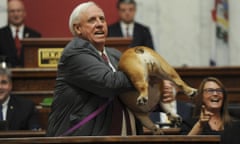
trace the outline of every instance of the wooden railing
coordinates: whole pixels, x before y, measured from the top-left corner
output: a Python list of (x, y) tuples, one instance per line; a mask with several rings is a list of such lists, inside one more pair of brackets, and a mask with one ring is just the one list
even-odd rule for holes
[[(56, 74), (56, 68), (12, 68), (13, 76), (13, 92), (14, 94), (26, 97), (34, 101), (38, 107), (40, 112), (41, 122), (44, 129), (47, 125), (47, 120), (50, 109), (47, 107), (38, 106), (43, 100), (43, 99), (47, 97), (52, 97), (55, 84)], [(180, 75), (184, 81), (185, 81), (190, 85), (197, 88), (203, 78), (210, 76), (214, 76), (219, 78), (224, 84), (227, 89), (229, 97), (230, 103), (240, 104), (240, 67), (211, 67), (213, 68), (205, 67), (200, 67), (192, 68), (194, 67), (188, 68), (176, 68), (176, 70)], [(185, 94), (181, 94), (176, 98), (185, 101), (191, 101)]]
[(45, 137), (46, 133), (46, 131), (44, 130), (33, 131), (31, 130), (9, 130), (5, 131), (0, 131), (0, 139), (3, 138), (12, 138), (27, 137)]
[(159, 143), (170, 144), (218, 144), (220, 141), (220, 137), (218, 136), (202, 135), (193, 136), (175, 135), (163, 135), (159, 136), (82, 136), (62, 137), (35, 137), (15, 138), (2, 138), (0, 139), (0, 143), (6, 144), (7, 143), (15, 144), (28, 143), (34, 144), (35, 143), (47, 144), (51, 143), (58, 144), (70, 144), (74, 143), (103, 144), (107, 143), (110, 144), (155, 144)]

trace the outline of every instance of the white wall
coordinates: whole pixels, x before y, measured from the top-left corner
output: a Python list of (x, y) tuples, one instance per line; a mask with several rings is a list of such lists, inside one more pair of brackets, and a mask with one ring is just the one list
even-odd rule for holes
[(231, 65), (240, 65), (240, 1), (238, 0), (229, 0), (230, 14), (230, 18), (229, 16), (230, 22), (230, 33), (229, 38), (230, 52), (231, 58), (230, 56)]
[[(208, 66), (209, 62), (211, 49), (214, 45), (214, 38), (215, 27), (213, 22), (211, 18), (211, 11), (214, 6), (214, 0), (147, 0), (149, 1), (141, 0), (136, 0), (137, 4), (138, 4), (137, 9), (136, 21), (140, 22), (150, 27), (154, 40), (155, 47), (158, 53), (160, 53), (171, 65), (176, 66), (188, 65), (189, 66)], [(238, 40), (240, 35), (240, 23), (239, 25), (240, 18), (239, 14), (240, 10), (239, 0), (229, 0), (230, 10), (229, 15), (230, 19), (230, 36), (229, 45), (231, 50), (230, 53), (231, 54), (229, 64), (227, 65), (240, 65), (240, 57), (236, 55), (238, 55), (238, 51), (240, 51), (240, 41)]]
[(7, 24), (7, 13), (6, 12), (7, 0), (0, 0), (0, 27), (1, 27)]

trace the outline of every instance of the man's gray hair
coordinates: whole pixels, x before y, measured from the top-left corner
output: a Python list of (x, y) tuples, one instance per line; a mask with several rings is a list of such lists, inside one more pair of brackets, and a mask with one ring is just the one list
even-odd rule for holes
[(91, 1), (83, 3), (82, 3), (77, 6), (72, 12), (69, 19), (69, 28), (71, 32), (74, 35), (72, 36), (77, 36), (77, 34), (74, 29), (74, 24), (79, 24), (81, 20), (81, 15), (85, 10), (86, 12), (86, 9), (93, 5), (96, 5), (97, 7), (96, 3), (95, 3)]
[(10, 69), (6, 68), (4, 68), (0, 67), (0, 75), (7, 76), (9, 81), (12, 81), (12, 73)]

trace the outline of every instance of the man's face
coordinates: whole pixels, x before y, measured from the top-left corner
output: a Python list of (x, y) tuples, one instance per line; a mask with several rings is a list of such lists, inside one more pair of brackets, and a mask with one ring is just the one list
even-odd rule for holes
[(85, 12), (80, 15), (81, 16), (81, 20), (80, 24), (75, 24), (74, 27), (79, 36), (89, 41), (98, 48), (98, 46), (104, 46), (106, 38), (108, 32), (107, 25), (103, 11), (98, 7), (94, 5), (92, 6), (90, 6)]
[(12, 84), (11, 82), (6, 75), (0, 75), (0, 103), (2, 103), (6, 100), (10, 93), (12, 89)]
[(134, 21), (135, 14), (136, 12), (136, 8), (134, 4), (131, 4), (123, 3), (119, 5), (119, 10), (118, 8), (119, 15), (121, 20), (126, 23), (130, 23)]
[(12, 24), (16, 26), (21, 26), (19, 25), (23, 24), (24, 20), (26, 15), (23, 3), (21, 1), (17, 0), (11, 0), (8, 4), (8, 20), (9, 24)]

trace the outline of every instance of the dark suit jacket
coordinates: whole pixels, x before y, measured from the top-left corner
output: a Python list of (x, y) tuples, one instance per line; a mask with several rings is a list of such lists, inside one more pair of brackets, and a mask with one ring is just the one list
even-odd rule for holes
[(33, 102), (27, 99), (21, 98), (23, 97), (15, 96), (11, 95), (10, 98), (8, 105), (7, 115), (8, 127), (9, 130), (30, 130), (40, 128), (40, 125), (38, 121), (38, 111), (37, 111)]
[[(133, 87), (129, 80), (124, 73), (119, 71), (115, 72), (107, 65), (94, 46), (87, 41), (76, 37), (65, 47), (59, 62), (54, 95), (53, 103), (51, 107), (51, 112), (48, 121), (48, 125), (47, 136), (59, 136), (91, 114), (104, 104), (111, 99), (116, 98), (120, 91), (123, 91)], [(112, 120), (113, 104), (111, 103), (104, 110), (95, 117), (73, 132), (68, 135), (80, 135), (93, 136), (108, 135), (110, 131)], [(111, 48), (106, 48), (106, 51), (113, 66), (117, 68), (118, 63), (121, 53), (115, 49)], [(119, 121), (114, 122), (115, 126), (121, 127), (121, 118)], [(122, 115), (122, 111), (116, 113), (116, 115)]]
[(233, 122), (229, 124), (224, 126), (224, 130), (221, 134), (221, 139), (220, 144), (239, 144), (240, 142), (240, 138), (239, 134), (240, 130), (240, 120), (237, 120), (233, 121)]
[[(130, 46), (130, 47), (141, 46), (146, 46), (150, 48), (154, 49), (152, 38), (149, 28), (143, 25), (136, 22), (134, 24), (133, 36), (133, 40)], [(111, 25), (109, 25), (108, 30), (108, 36), (111, 37), (123, 37), (123, 34), (121, 30), (120, 23), (118, 22)]]
[[(23, 67), (24, 65), (24, 49), (22, 46), (21, 51), (20, 59), (17, 55), (17, 50), (15, 46), (14, 38), (13, 38), (11, 30), (9, 26), (6, 26), (0, 29), (0, 55), (2, 56), (6, 56), (7, 58), (7, 60), (6, 60), (10, 68), (11, 67)], [(33, 37), (41, 37), (41, 34), (30, 28), (26, 26), (24, 28), (24, 38)]]
[[(183, 121), (188, 119), (192, 117), (193, 109), (192, 105), (189, 103), (184, 102), (182, 101), (178, 101), (178, 99), (176, 104), (177, 106), (177, 114), (178, 114), (182, 117)], [(154, 123), (159, 122), (160, 122), (160, 113), (155, 111), (156, 112), (152, 112), (150, 115), (150, 117)]]

